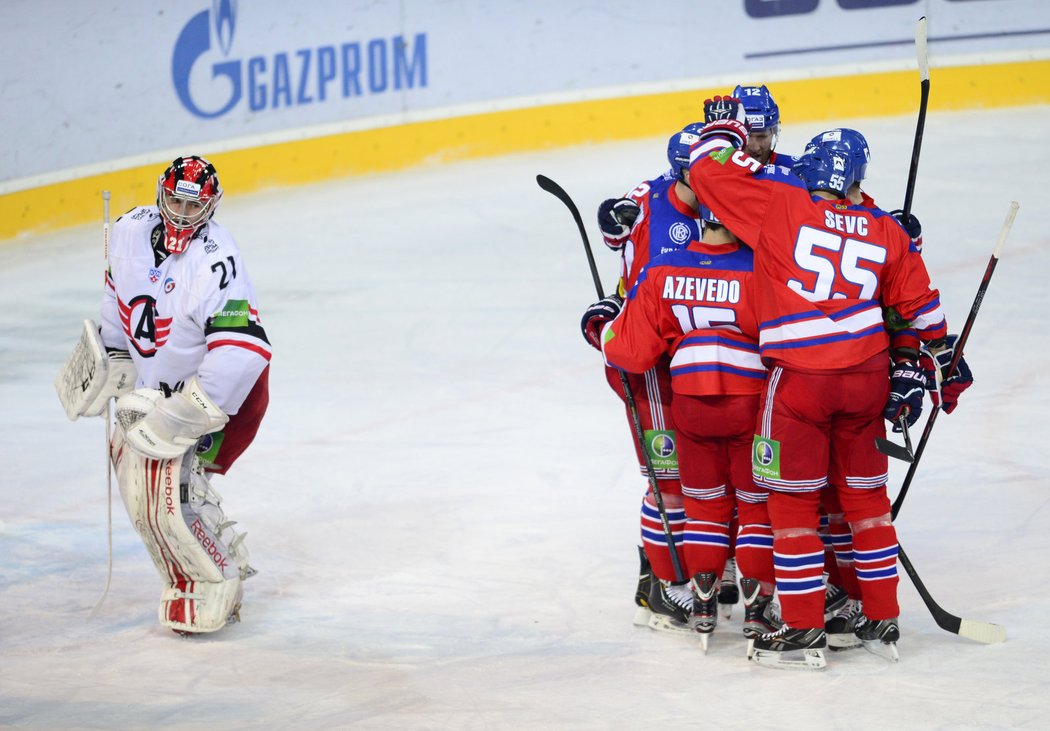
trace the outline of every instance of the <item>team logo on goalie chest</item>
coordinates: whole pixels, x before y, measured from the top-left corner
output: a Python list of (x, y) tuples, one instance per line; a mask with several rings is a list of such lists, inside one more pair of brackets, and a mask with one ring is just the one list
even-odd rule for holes
[(139, 295), (126, 303), (118, 299), (118, 307), (123, 331), (138, 353), (144, 357), (153, 357), (159, 348), (166, 344), (170, 331), (172, 319), (159, 317), (155, 299), (148, 295)]

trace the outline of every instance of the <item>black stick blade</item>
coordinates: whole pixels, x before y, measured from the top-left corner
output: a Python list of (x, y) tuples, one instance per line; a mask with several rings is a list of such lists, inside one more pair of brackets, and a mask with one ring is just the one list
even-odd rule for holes
[(887, 439), (880, 438), (876, 438), (875, 443), (877, 450), (887, 456), (909, 463), (914, 462), (914, 456), (908, 449)]

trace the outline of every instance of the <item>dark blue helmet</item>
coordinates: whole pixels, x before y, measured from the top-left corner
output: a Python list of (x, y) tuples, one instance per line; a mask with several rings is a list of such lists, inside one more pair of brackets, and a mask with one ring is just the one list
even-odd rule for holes
[(667, 154), (672, 173), (677, 180), (683, 180), (682, 173), (689, 165), (691, 147), (699, 141), (698, 136), (704, 125), (701, 121), (688, 125), (669, 139)]
[(739, 85), (734, 89), (733, 96), (740, 99), (745, 110), (747, 124), (751, 130), (771, 129), (775, 135), (779, 132), (780, 116), (778, 107), (766, 86), (749, 86)]
[(806, 150), (819, 145), (827, 149), (844, 151), (851, 156), (855, 177), (855, 181), (859, 183), (865, 179), (867, 166), (870, 161), (870, 150), (865, 138), (860, 132), (847, 128), (839, 128), (824, 132), (813, 137), (807, 146)]
[(721, 225), (721, 223), (711, 210), (705, 206), (700, 205), (698, 211), (698, 218), (702, 221), (705, 226), (709, 224), (716, 224)]
[(802, 180), (809, 191), (829, 191), (840, 197), (845, 197), (847, 191), (856, 180), (852, 155), (848, 151), (840, 149), (832, 149), (819, 145), (813, 145), (806, 150), (792, 168), (791, 172)]

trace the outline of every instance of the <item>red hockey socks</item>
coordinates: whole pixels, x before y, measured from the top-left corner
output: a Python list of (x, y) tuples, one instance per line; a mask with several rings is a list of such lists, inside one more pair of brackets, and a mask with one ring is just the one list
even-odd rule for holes
[(772, 584), (774, 579), (773, 549), (774, 545), (773, 534), (769, 524), (748, 524), (741, 526), (736, 542), (736, 557), (740, 575), (746, 578), (756, 579), (765, 584)]
[(814, 529), (787, 529), (774, 538), (774, 561), (777, 591), (780, 599), (782, 619), (793, 629), (823, 628), (824, 624), (824, 605), (825, 589), (823, 577), (824, 557), (823, 543)]
[(897, 600), (897, 588), (899, 581), (897, 570), (897, 562), (898, 550), (895, 529), (890, 525), (878, 525), (858, 531), (853, 535), (853, 551), (856, 573), (863, 599), (863, 611), (868, 618), (878, 620), (891, 618), (899, 616), (899, 606)]
[(721, 523), (690, 519), (686, 522), (684, 536), (684, 549), (687, 574), (691, 577), (699, 573), (714, 573), (720, 577), (729, 554), (730, 542), (729, 523)]
[[(647, 495), (641, 506), (641, 537), (645, 553), (649, 560), (653, 575), (665, 581), (677, 581), (667, 539), (659, 512), (651, 496)], [(682, 544), (686, 519), (684, 507), (670, 507), (665, 504), (671, 534), (681, 562), (683, 571), (686, 569), (685, 562), (682, 558)], [(682, 579), (689, 579), (687, 575)]]

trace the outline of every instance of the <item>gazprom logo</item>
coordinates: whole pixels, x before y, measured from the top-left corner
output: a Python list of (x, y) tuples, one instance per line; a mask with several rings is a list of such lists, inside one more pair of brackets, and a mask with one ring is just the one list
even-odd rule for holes
[(762, 114), (746, 114), (746, 120), (750, 129), (765, 129), (765, 116)]
[(179, 101), (191, 114), (206, 119), (221, 117), (240, 105), (252, 113), (308, 105), (427, 86), (427, 40), (425, 32), (407, 38), (401, 35), (335, 43), (288, 50), (279, 50), (243, 59), (233, 53), (237, 28), (237, 0), (213, 0), (212, 7), (193, 16), (182, 29), (174, 45), (172, 60), (172, 83)]

